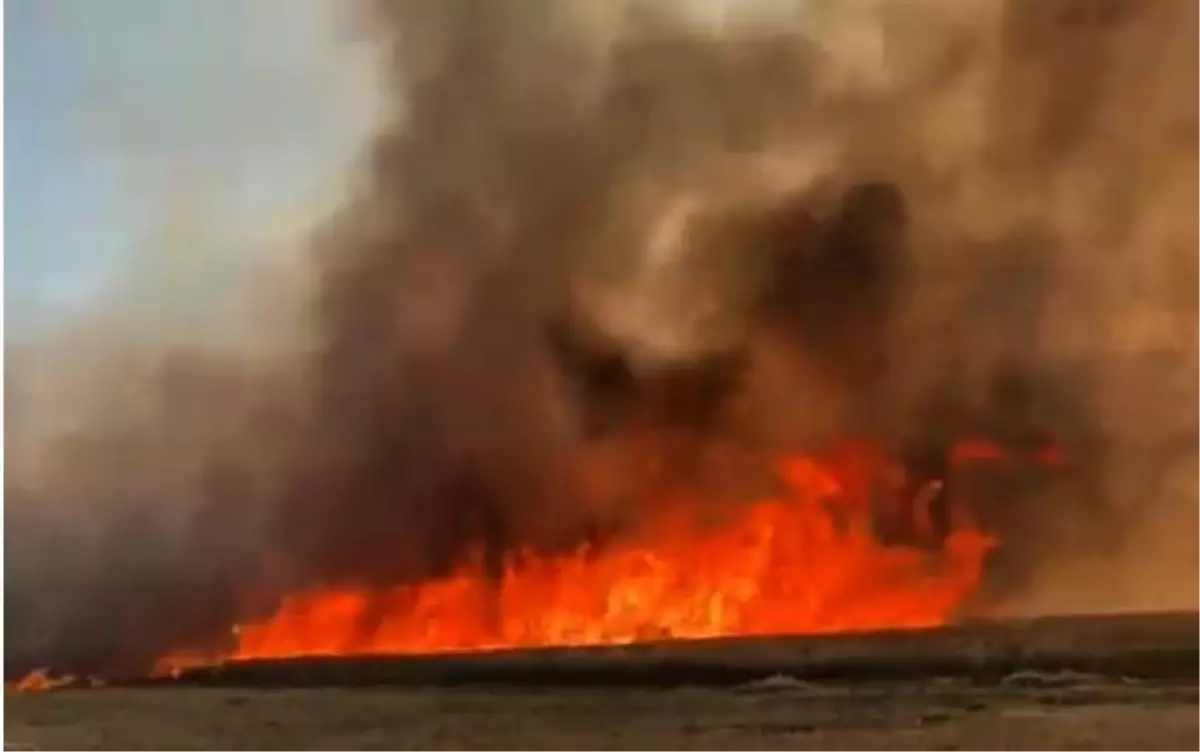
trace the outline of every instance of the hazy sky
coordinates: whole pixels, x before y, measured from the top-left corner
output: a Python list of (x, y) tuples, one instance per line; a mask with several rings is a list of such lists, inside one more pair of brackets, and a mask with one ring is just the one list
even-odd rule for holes
[(20, 330), (50, 322), (114, 286), (116, 280), (154, 256), (176, 252), (243, 256), (294, 233), (338, 192), (372, 122), (375, 102), (367, 50), (353, 44), (342, 0), (7, 0), (6, 20), (6, 310), (9, 326)]

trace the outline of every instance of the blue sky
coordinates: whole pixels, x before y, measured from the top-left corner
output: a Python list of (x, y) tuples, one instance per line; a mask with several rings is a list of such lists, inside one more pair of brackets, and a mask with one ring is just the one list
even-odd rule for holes
[[(351, 42), (347, 4), (338, 0), (7, 0), (5, 51), (5, 311), (9, 327), (19, 331), (39, 328), (118, 288), (120, 280), (160, 254), (178, 253), (243, 258), (291, 233), (299, 237), (307, 223), (338, 196), (377, 112), (368, 50)], [(192, 229), (187, 241), (167, 246), (183, 215)]]

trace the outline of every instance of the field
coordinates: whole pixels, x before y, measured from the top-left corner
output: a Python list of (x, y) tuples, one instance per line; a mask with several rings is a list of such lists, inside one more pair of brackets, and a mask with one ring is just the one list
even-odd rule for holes
[(1198, 636), (1196, 614), (984, 625), (911, 634), (812, 639), (755, 640), (412, 659), (316, 660), (252, 664), (187, 674), (172, 682), (6, 695), (5, 735), (7, 749), (271, 749), (748, 749), (999, 749), (1188, 749), (1200, 746), (1197, 706)]
[(669, 690), (403, 689), (114, 689), (11, 696), (7, 697), (6, 749), (866, 749), (1196, 749), (1199, 741), (1195, 688), (1098, 685), (1030, 689), (953, 686), (822, 687), (781, 685), (737, 689), (685, 688)]

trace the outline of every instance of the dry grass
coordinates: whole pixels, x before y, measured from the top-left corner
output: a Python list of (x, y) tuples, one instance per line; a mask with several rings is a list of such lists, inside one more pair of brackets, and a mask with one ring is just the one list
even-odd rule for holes
[(1018, 682), (983, 689), (950, 682), (898, 685), (821, 686), (782, 681), (734, 690), (683, 688), (671, 690), (403, 689), (99, 689), (7, 696), (6, 749), (581, 749), (990, 749), (1195, 749), (1200, 743), (1195, 687), (1091, 682), (1079, 676), (1066, 682)]

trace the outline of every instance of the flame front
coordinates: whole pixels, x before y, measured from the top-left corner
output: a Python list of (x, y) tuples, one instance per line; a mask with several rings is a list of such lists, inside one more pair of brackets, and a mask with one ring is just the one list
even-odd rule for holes
[[(662, 638), (691, 639), (741, 635), (807, 634), (932, 626), (947, 622), (980, 582), (983, 561), (995, 542), (958, 513), (952, 532), (934, 547), (885, 546), (872, 531), (867, 461), (822, 465), (804, 456), (783, 461), (779, 469), (787, 494), (738, 507), (718, 524), (703, 524), (677, 506), (647, 522), (640, 535), (599, 548), (585, 546), (564, 556), (510, 555), (500, 576), (488, 576), (477, 559), (443, 578), (389, 589), (333, 588), (288, 596), (269, 619), (236, 627), (234, 649), (218, 661), (321, 655), (426, 653), (520, 647), (620, 644)], [(213, 657), (179, 652), (160, 661), (160, 672), (213, 661)]]
[[(25, 693), (50, 691), (75, 685), (79, 682), (76, 676), (70, 674), (58, 676), (52, 675), (48, 669), (34, 669), (15, 682), (6, 683), (6, 689), (13, 691)], [(99, 679), (91, 678), (86, 681), (87, 686), (97, 686), (101, 683)]]

